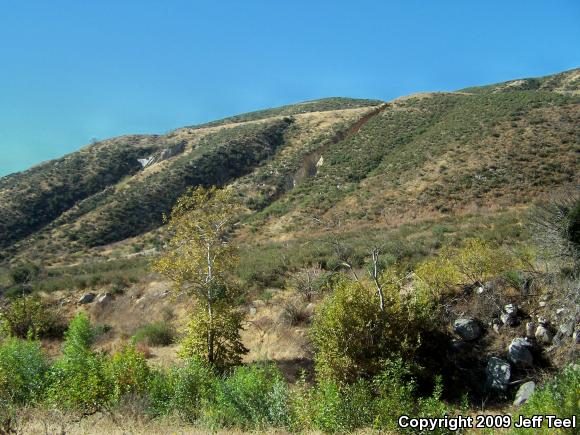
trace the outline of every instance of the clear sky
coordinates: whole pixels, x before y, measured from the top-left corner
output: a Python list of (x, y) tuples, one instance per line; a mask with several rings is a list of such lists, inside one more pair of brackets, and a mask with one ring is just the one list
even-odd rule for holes
[(388, 0), (364, 1), (283, 1), (79, 0), (0, 0), (0, 176), (77, 149), (95, 139), (130, 133), (162, 133), (181, 126), (198, 123), (238, 113), (327, 96), (343, 96), (388, 99), (419, 91), (448, 90), (518, 78), (545, 75), (580, 66), (580, 1), (487, 0), (483, 1)]

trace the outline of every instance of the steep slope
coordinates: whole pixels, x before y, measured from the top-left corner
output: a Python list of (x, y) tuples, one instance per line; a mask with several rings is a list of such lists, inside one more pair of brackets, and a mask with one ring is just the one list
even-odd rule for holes
[[(578, 165), (580, 138), (580, 69), (542, 78), (518, 80), (455, 92), (420, 94), (384, 103), (377, 100), (327, 99), (245, 114), (202, 125), (182, 128), (163, 136), (128, 136), (101, 142), (55, 161), (0, 179), (0, 245), (8, 259), (31, 256), (46, 261), (74, 262), (91, 256), (126, 255), (132, 251), (122, 247), (137, 244), (144, 250), (158, 244), (162, 213), (169, 211), (176, 198), (189, 186), (233, 183), (249, 208), (238, 235), (246, 245), (310, 239), (320, 228), (320, 221), (340, 221), (343, 232), (383, 232), (404, 223), (425, 222), (425, 228), (453, 218), (467, 228), (485, 216), (488, 223), (557, 190), (579, 186)], [(510, 215), (508, 225), (518, 227), (518, 218)], [(114, 249), (105, 247), (115, 241)]]
[[(27, 171), (0, 178), (0, 196), (3, 206), (0, 210), (0, 248), (9, 248), (7, 253), (25, 250), (40, 243), (56, 244), (58, 249), (73, 250), (109, 243), (146, 232), (160, 225), (162, 213), (169, 211), (174, 201), (188, 186), (203, 185), (222, 185), (249, 172), (271, 158), (289, 142), (304, 142), (311, 138), (302, 128), (312, 129), (311, 133), (321, 134), (336, 127), (337, 123), (350, 122), (378, 103), (370, 100), (332, 99), (301, 104), (295, 109), (291, 106), (272, 111), (276, 116), (264, 118), (264, 112), (239, 116), (244, 119), (224, 120), (213, 126), (181, 128), (163, 136), (127, 136), (97, 143), (57, 160), (39, 165)], [(308, 118), (289, 131), (295, 120), (284, 115), (290, 113), (300, 113), (297, 118)], [(309, 118), (325, 119), (315, 127)]]
[[(433, 94), (408, 98), (393, 102), (379, 115), (371, 119), (358, 132), (339, 142), (322, 154), (321, 164), (316, 174), (255, 217), (274, 223), (270, 236), (281, 233), (277, 221), (284, 218), (287, 230), (292, 232), (309, 228), (314, 216), (340, 217), (343, 223), (362, 224), (393, 223), (427, 216), (431, 217), (484, 207), (499, 207), (530, 203), (533, 199), (567, 185), (578, 185), (578, 146), (580, 142), (580, 101), (578, 97), (543, 91), (511, 91), (507, 92)], [(257, 225), (267, 231), (269, 226)]]

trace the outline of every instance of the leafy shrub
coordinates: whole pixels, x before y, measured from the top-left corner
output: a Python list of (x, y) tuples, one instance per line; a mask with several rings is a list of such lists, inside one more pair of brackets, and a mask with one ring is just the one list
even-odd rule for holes
[(40, 268), (36, 265), (32, 263), (25, 263), (16, 266), (10, 270), (10, 275), (15, 285), (16, 284), (26, 284), (33, 280), (40, 272)]
[(63, 327), (57, 318), (56, 314), (49, 308), (38, 298), (29, 296), (14, 299), (10, 305), (0, 313), (0, 328), (8, 335), (20, 338), (26, 338), (30, 336), (34, 338), (53, 336), (61, 336)]
[(242, 345), (240, 334), (240, 326), (243, 316), (241, 312), (224, 306), (219, 310), (215, 310), (211, 325), (207, 310), (198, 308), (194, 312), (188, 325), (183, 339), (181, 342), (180, 356), (185, 358), (198, 357), (208, 359), (208, 332), (212, 330), (214, 347), (213, 350), (213, 364), (219, 370), (224, 370), (241, 362), (241, 355), (247, 353), (247, 349)]
[(92, 352), (90, 347), (95, 335), (86, 314), (80, 312), (71, 322), (68, 330), (65, 334), (65, 342), (63, 346), (63, 355), (52, 367), (49, 374), (50, 387), (47, 394), (48, 402), (59, 408), (84, 413), (93, 413), (102, 409), (112, 398), (113, 385), (107, 373), (107, 360), (105, 355)]
[(191, 422), (196, 420), (200, 417), (203, 407), (207, 406), (207, 402), (216, 380), (215, 376), (209, 364), (198, 358), (189, 358), (183, 367), (175, 369), (172, 375), (173, 381), (173, 391), (171, 399), (171, 408), (174, 410), (184, 419)]
[[(528, 417), (535, 415), (556, 415), (560, 418), (569, 418), (580, 415), (580, 390), (578, 387), (580, 384), (580, 366), (577, 364), (570, 364), (558, 375), (552, 380), (540, 388), (536, 390), (529, 400), (520, 409), (519, 414)], [(550, 431), (550, 433), (568, 433), (567, 429), (558, 430), (554, 428), (550, 429), (546, 428), (546, 421), (544, 420), (543, 428)], [(513, 431), (517, 433), (527, 433), (525, 430)]]
[(133, 339), (137, 342), (144, 342), (151, 346), (166, 346), (172, 343), (174, 339), (174, 329), (168, 322), (160, 321), (159, 322), (151, 323), (141, 327), (136, 330)]
[(114, 400), (118, 402), (123, 396), (130, 394), (142, 394), (146, 391), (150, 373), (150, 370), (143, 354), (136, 349), (134, 345), (126, 345), (123, 349), (112, 356), (108, 364), (108, 375), (110, 376), (113, 388), (112, 395)]
[(270, 426), (277, 427), (287, 426), (289, 422), (287, 407), (288, 393), (286, 384), (277, 368), (273, 365), (256, 364), (256, 365), (237, 367), (230, 376), (223, 378), (215, 384), (215, 390), (213, 399), (204, 410), (204, 417), (211, 425), (221, 427), (239, 427), (243, 429), (256, 429)]
[(408, 366), (403, 363), (401, 359), (396, 359), (385, 362), (383, 370), (373, 379), (373, 385), (377, 393), (376, 406), (376, 415), (374, 425), (378, 428), (389, 430), (396, 430), (398, 426), (397, 421), (401, 414), (413, 415), (414, 409), (414, 398), (416, 387), (415, 383), (410, 377), (410, 371)]
[(386, 283), (383, 289), (385, 300), (385, 310), (381, 310), (379, 297), (375, 288), (368, 282), (354, 282), (344, 279), (337, 283), (331, 294), (321, 303), (316, 312), (311, 330), (311, 336), (316, 350), (315, 359), (316, 372), (321, 378), (334, 379), (340, 382), (353, 382), (358, 379), (372, 376), (380, 371), (382, 360), (401, 354), (411, 359), (420, 342), (421, 333), (429, 327), (429, 299), (422, 300), (414, 295), (406, 296), (396, 285)]
[(337, 432), (342, 433), (351, 431), (357, 428), (371, 425), (373, 420), (374, 405), (372, 392), (369, 383), (362, 379), (351, 385), (341, 385), (330, 379), (324, 379), (313, 387), (309, 387), (304, 380), (300, 380), (292, 390), (291, 397), (292, 421), (292, 429), (299, 431), (306, 431), (312, 429), (320, 430), (324, 432)]
[(504, 248), (493, 243), (471, 238), (465, 242), (464, 246), (460, 248), (446, 247), (442, 249), (437, 257), (422, 262), (416, 269), (416, 276), (432, 290), (436, 296), (455, 292), (459, 286), (472, 285), (476, 283), (484, 283), (492, 278), (506, 273), (514, 269), (520, 264), (518, 260)]
[(28, 403), (32, 403), (40, 399), (45, 385), (45, 374), (48, 367), (48, 364), (41, 351), (39, 343), (34, 341), (22, 340), (15, 338), (8, 338), (0, 347), (0, 399), (9, 403), (20, 405)]
[(147, 412), (153, 416), (159, 416), (166, 415), (173, 411), (175, 392), (175, 386), (177, 377), (174, 369), (161, 369), (157, 370), (151, 370), (147, 387)]

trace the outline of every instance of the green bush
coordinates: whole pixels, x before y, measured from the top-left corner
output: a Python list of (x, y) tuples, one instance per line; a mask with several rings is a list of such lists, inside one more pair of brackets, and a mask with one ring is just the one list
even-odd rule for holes
[(174, 370), (173, 377), (173, 391), (171, 401), (171, 408), (177, 412), (184, 420), (192, 422), (199, 418), (203, 408), (206, 406), (216, 380), (215, 375), (209, 364), (198, 358), (191, 358), (186, 361), (185, 365)]
[(199, 357), (209, 360), (208, 347), (208, 334), (213, 331), (213, 366), (222, 371), (241, 363), (242, 355), (248, 351), (241, 342), (240, 332), (241, 324), (244, 314), (240, 311), (223, 305), (218, 310), (214, 310), (211, 320), (205, 307), (196, 307), (187, 326), (184, 336), (181, 342), (180, 356), (186, 358)]
[[(577, 364), (571, 364), (552, 380), (540, 388), (536, 390), (529, 400), (525, 403), (519, 411), (519, 415), (530, 417), (534, 415), (556, 415), (560, 418), (569, 418), (580, 415), (580, 366)], [(568, 433), (568, 429), (547, 429), (545, 419), (543, 428), (551, 433)], [(523, 429), (517, 430), (513, 429), (515, 433), (529, 433)], [(513, 420), (520, 419), (516, 415)]]
[(175, 332), (172, 326), (167, 321), (160, 321), (158, 322), (150, 323), (139, 328), (135, 332), (133, 338), (135, 342), (144, 342), (150, 346), (166, 346), (171, 344), (174, 339)]
[(256, 429), (268, 427), (285, 427), (289, 425), (288, 404), (288, 393), (287, 386), (280, 372), (274, 365), (256, 364), (254, 365), (237, 367), (230, 375), (216, 382), (214, 396), (204, 410), (204, 418), (209, 425), (216, 427), (238, 427), (244, 429)]
[(48, 367), (48, 364), (40, 349), (40, 344), (34, 341), (22, 340), (15, 338), (8, 338), (0, 347), (0, 402), (15, 404), (20, 405), (33, 403), (41, 399), (42, 394), (45, 384), (45, 374)]
[(324, 432), (337, 432), (342, 433), (351, 431), (357, 428), (372, 426), (374, 407), (371, 385), (366, 380), (360, 380), (350, 385), (342, 385), (331, 379), (324, 379), (313, 387), (309, 387), (304, 380), (299, 381), (292, 390), (290, 402), (292, 411), (292, 428), (297, 431), (320, 430)]
[(39, 274), (40, 270), (38, 266), (32, 263), (25, 263), (19, 265), (15, 267), (10, 270), (10, 275), (14, 284), (26, 284), (31, 281)]
[(159, 369), (157, 370), (151, 370), (147, 387), (147, 413), (155, 417), (161, 416), (169, 414), (173, 411), (174, 407), (175, 388), (177, 379), (176, 372), (174, 369)]
[(22, 338), (32, 337), (33, 338), (61, 336), (63, 328), (55, 313), (42, 302), (38, 297), (27, 296), (14, 299), (9, 306), (0, 312), (0, 328), (6, 335)]
[(396, 285), (388, 283), (396, 280), (382, 278), (386, 281), (383, 290), (385, 301), (385, 310), (381, 310), (377, 290), (370, 283), (341, 280), (335, 285), (332, 293), (322, 302), (315, 314), (311, 331), (311, 335), (315, 349), (315, 367), (318, 377), (349, 383), (354, 382), (360, 378), (370, 378), (381, 370), (382, 360), (401, 354), (408, 358), (412, 358), (420, 343), (421, 333), (429, 328), (430, 300), (418, 298), (416, 294), (405, 296)]
[(112, 392), (113, 400), (117, 402), (124, 396), (130, 394), (140, 395), (145, 393), (147, 389), (150, 373), (150, 369), (144, 356), (141, 352), (137, 351), (134, 345), (126, 345), (123, 349), (112, 356), (108, 364), (108, 375), (111, 379), (113, 390)]
[(65, 342), (63, 346), (63, 355), (51, 368), (49, 375), (50, 384), (47, 394), (48, 403), (60, 409), (83, 413), (93, 413), (103, 409), (113, 398), (114, 384), (108, 375), (106, 355), (95, 353), (90, 349), (95, 333), (85, 313), (79, 313), (71, 322), (68, 330), (65, 334)]

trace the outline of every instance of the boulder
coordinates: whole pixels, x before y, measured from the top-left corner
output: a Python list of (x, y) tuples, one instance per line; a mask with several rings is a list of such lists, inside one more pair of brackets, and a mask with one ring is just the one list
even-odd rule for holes
[(532, 338), (535, 336), (536, 326), (534, 322), (527, 322), (526, 327), (526, 337), (528, 338)]
[(535, 384), (532, 380), (521, 385), (517, 391), (515, 399), (513, 403), (514, 406), (520, 406), (526, 402), (530, 398), (534, 392), (535, 388)]
[(574, 323), (572, 322), (568, 322), (570, 323), (565, 323), (560, 325), (559, 327), (559, 331), (562, 335), (564, 337), (569, 337), (573, 335), (574, 329)]
[(518, 310), (518, 308), (516, 304), (511, 303), (504, 306), (504, 312), (509, 315), (517, 316)]
[(508, 387), (511, 376), (511, 367), (509, 362), (496, 357), (491, 357), (488, 361), (486, 369), (486, 379), (487, 387), (493, 390), (502, 391), (506, 391)]
[(518, 324), (517, 316), (513, 314), (509, 314), (504, 312), (500, 315), (500, 319), (503, 324), (509, 326), (514, 326)]
[(535, 337), (538, 342), (542, 344), (547, 345), (551, 343), (552, 341), (553, 335), (549, 329), (544, 325), (540, 323), (537, 328), (535, 332)]
[(84, 304), (91, 303), (95, 298), (95, 294), (93, 293), (86, 293), (79, 298), (78, 303), (80, 304)]
[(533, 356), (530, 350), (532, 345), (527, 339), (523, 338), (514, 338), (508, 348), (508, 359), (516, 365), (526, 367), (531, 367), (533, 364)]
[(458, 318), (453, 324), (453, 329), (456, 334), (460, 336), (463, 340), (471, 341), (475, 340), (480, 337), (482, 333), (482, 329), (478, 321), (474, 319), (470, 318)]
[(96, 299), (97, 303), (101, 304), (105, 304), (113, 300), (113, 297), (111, 293), (101, 293), (103, 294), (99, 294)]
[(573, 334), (573, 343), (578, 344), (580, 343), (580, 330), (576, 330)]
[(538, 323), (542, 325), (547, 326), (548, 324), (549, 323), (547, 318), (540, 316), (538, 316)]

